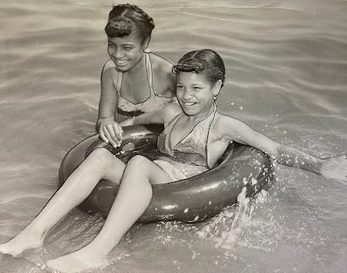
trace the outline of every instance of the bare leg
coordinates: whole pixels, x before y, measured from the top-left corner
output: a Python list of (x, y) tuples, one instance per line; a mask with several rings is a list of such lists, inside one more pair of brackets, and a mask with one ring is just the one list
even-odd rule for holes
[(136, 156), (129, 161), (125, 169), (120, 188), (103, 227), (100, 232), (92, 242), (88, 245), (75, 252), (69, 254), (47, 262), (47, 265), (51, 268), (63, 272), (77, 272), (88, 269), (98, 267), (105, 264), (105, 259), (107, 255), (123, 236), (144, 212), (150, 203), (152, 196), (152, 189), (151, 184), (170, 182), (168, 176), (156, 165), (151, 161), (141, 156)]
[(125, 164), (114, 156), (108, 151), (104, 149), (97, 149), (91, 153), (88, 157), (70, 176), (64, 184), (53, 196), (38, 215), (25, 229), (12, 239), (6, 243), (0, 245), (0, 253), (16, 256), (28, 248), (34, 248), (42, 245), (44, 237), (48, 230), (52, 227), (68, 213), (72, 209), (82, 202), (91, 192), (101, 179), (108, 179), (118, 184), (122, 176), (125, 166)]

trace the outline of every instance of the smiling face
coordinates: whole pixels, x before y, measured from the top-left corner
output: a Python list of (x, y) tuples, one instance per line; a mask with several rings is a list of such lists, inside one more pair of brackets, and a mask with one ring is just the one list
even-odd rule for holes
[(144, 53), (143, 51), (147, 48), (148, 44), (148, 38), (144, 42), (142, 37), (138, 33), (136, 26), (129, 35), (122, 37), (113, 37), (115, 38), (108, 37), (108, 53), (112, 60), (115, 64), (118, 70), (122, 72), (125, 72), (133, 68), (139, 63), (142, 58)]
[(205, 113), (210, 111), (213, 106), (214, 98), (218, 93), (220, 89), (220, 85), (219, 81), (214, 84), (209, 81), (205, 73), (185, 72), (180, 72), (177, 76), (177, 84), (176, 95), (181, 106), (183, 110), (187, 115), (191, 116)]

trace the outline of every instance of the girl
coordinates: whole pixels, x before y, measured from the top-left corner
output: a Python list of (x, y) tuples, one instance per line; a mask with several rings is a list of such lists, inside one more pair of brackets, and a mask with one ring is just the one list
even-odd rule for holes
[(151, 53), (147, 49), (149, 45), (152, 31), (155, 25), (152, 18), (141, 9), (135, 5), (125, 4), (121, 4), (116, 6), (110, 11), (108, 21), (105, 27), (105, 31), (108, 38), (108, 53), (111, 59), (105, 63), (101, 75), (101, 95), (99, 105), (99, 112), (97, 124), (97, 130), (103, 140), (111, 143), (114, 147), (120, 142), (122, 130), (121, 127), (117, 121), (124, 120), (124, 117), (134, 116), (144, 112), (152, 111), (160, 108), (167, 103), (172, 101), (174, 94), (174, 76), (172, 73), (172, 63), (155, 54)]
[(213, 167), (231, 141), (236, 141), (254, 146), (270, 155), (279, 162), (289, 166), (297, 167), (335, 178), (346, 179), (346, 173), (347, 161), (344, 156), (327, 159), (321, 159), (308, 155), (293, 148), (279, 144), (250, 128), (246, 124), (217, 112), (214, 101), (224, 83), (225, 70), (223, 61), (217, 53), (209, 49), (194, 51), (185, 54), (173, 69), (177, 78), (177, 96), (179, 104), (170, 104), (159, 110), (141, 115), (122, 123), (123, 126), (152, 122), (164, 124), (165, 128), (158, 140), (158, 146), (163, 156), (153, 161), (141, 156), (136, 156), (129, 160), (126, 165), (122, 163), (106, 149), (99, 148), (93, 151), (68, 179), (65, 183), (55, 194), (35, 219), (20, 233), (7, 243), (0, 245), (0, 252), (13, 255), (17, 255), (26, 249), (40, 246), (47, 231), (71, 210), (86, 198), (101, 179), (109, 179), (113, 181), (119, 181), (120, 187), (105, 223), (100, 232), (91, 243), (77, 251), (47, 262), (48, 266), (54, 269), (65, 272), (76, 272), (102, 265), (105, 261), (106, 256), (148, 207), (152, 197), (152, 189), (151, 184), (167, 183), (194, 175)]

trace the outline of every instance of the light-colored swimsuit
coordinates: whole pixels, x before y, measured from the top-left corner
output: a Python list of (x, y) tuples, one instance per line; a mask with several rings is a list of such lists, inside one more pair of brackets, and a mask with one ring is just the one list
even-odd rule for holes
[[(142, 113), (146, 112), (150, 112), (156, 109), (159, 109), (168, 103), (175, 101), (175, 98), (171, 97), (166, 97), (157, 95), (154, 90), (153, 85), (153, 71), (150, 58), (151, 53), (146, 51), (144, 54), (146, 71), (147, 75), (148, 83), (150, 94), (148, 98), (142, 102), (138, 103), (134, 103), (121, 96), (121, 90), (123, 78), (123, 73), (118, 71), (118, 75), (117, 79), (113, 79), (114, 84), (118, 97), (118, 101), (117, 110), (118, 114), (126, 116), (136, 116)], [(116, 66), (112, 60), (108, 60), (110, 61), (106, 62), (103, 69), (104, 71), (110, 67), (114, 67), (116, 70)]]
[(208, 162), (208, 151), (207, 147), (210, 129), (216, 114), (216, 109), (206, 118), (198, 122), (188, 134), (183, 138), (173, 147), (172, 144), (172, 131), (176, 123), (183, 117), (183, 113), (178, 115), (171, 121), (160, 135), (159, 135), (157, 144), (160, 152), (165, 155), (153, 161), (155, 163), (167, 174), (171, 181), (181, 180), (198, 174), (210, 169)]

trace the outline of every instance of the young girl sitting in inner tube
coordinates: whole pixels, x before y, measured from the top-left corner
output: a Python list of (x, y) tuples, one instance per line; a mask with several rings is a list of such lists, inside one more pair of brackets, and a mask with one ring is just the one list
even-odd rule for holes
[(88, 196), (101, 179), (105, 179), (120, 183), (119, 189), (107, 218), (101, 230), (94, 240), (79, 250), (47, 262), (48, 267), (64, 272), (76, 272), (103, 265), (107, 255), (129, 229), (143, 213), (151, 202), (152, 194), (151, 184), (167, 183), (194, 175), (212, 167), (223, 153), (231, 141), (235, 141), (253, 146), (265, 152), (282, 164), (307, 170), (330, 177), (346, 180), (347, 161), (344, 155), (328, 159), (320, 159), (309, 155), (290, 147), (282, 145), (255, 131), (242, 122), (218, 112), (215, 103), (215, 98), (220, 91), (224, 81), (225, 71), (223, 60), (215, 51), (208, 49), (190, 52), (184, 55), (173, 69), (177, 79), (177, 97), (180, 104), (171, 104), (155, 112), (146, 113), (124, 122), (123, 126), (152, 122), (164, 124), (165, 128), (158, 140), (158, 146), (163, 155), (156, 160), (152, 161), (142, 156), (133, 156), (126, 165), (107, 150), (102, 148), (95, 149), (71, 175), (64, 184), (55, 194), (35, 219), (20, 233), (7, 243), (0, 245), (0, 252), (13, 255), (17, 255), (26, 249), (41, 246), (48, 230)]
[(151, 53), (148, 49), (152, 31), (155, 26), (152, 18), (136, 5), (125, 4), (121, 4), (113, 7), (109, 14), (108, 22), (104, 28), (108, 38), (108, 47), (107, 49), (110, 59), (104, 64), (101, 75), (101, 93), (99, 105), (99, 112), (97, 124), (97, 131), (103, 140), (117, 146), (121, 140), (122, 129), (119, 122), (127, 118), (146, 112), (156, 110), (173, 101), (175, 85), (175, 80), (172, 70), (172, 63), (158, 55)]

